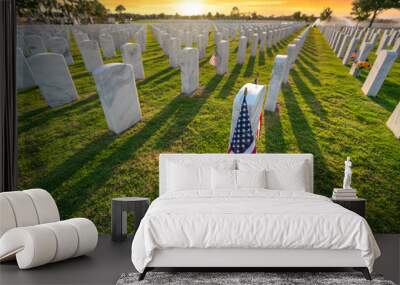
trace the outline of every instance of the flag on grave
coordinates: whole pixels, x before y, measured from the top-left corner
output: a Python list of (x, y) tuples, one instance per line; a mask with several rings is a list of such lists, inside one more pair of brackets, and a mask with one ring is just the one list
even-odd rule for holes
[(210, 59), (209, 62), (211, 65), (216, 66), (217, 66), (217, 56), (214, 54), (213, 54)]
[[(247, 102), (246, 98), (247, 94), (247, 87), (244, 91), (243, 101), (242, 101), (240, 113), (234, 130), (233, 136), (231, 139), (229, 147), (229, 153), (256, 153), (256, 145), (252, 130)], [(261, 124), (258, 125), (261, 127)]]

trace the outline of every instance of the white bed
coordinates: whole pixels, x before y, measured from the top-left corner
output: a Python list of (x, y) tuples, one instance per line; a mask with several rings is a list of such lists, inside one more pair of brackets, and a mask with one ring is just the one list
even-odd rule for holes
[[(335, 204), (325, 197), (313, 194), (313, 156), (309, 154), (251, 154), (247, 155), (217, 154), (162, 154), (159, 161), (160, 171), (160, 197), (153, 202), (137, 231), (132, 246), (132, 262), (143, 278), (148, 269), (159, 267), (264, 267), (352, 267), (361, 269), (367, 279), (372, 269), (374, 260), (379, 257), (380, 252), (368, 224), (362, 217)], [(269, 172), (268, 180), (275, 190), (254, 188), (227, 190), (194, 189), (175, 191), (171, 187), (171, 180), (180, 180), (179, 176), (171, 174), (173, 165), (182, 165), (186, 167), (214, 167), (233, 163), (233, 168), (245, 171), (257, 167), (265, 167)], [(182, 180), (187, 175), (182, 168)]]

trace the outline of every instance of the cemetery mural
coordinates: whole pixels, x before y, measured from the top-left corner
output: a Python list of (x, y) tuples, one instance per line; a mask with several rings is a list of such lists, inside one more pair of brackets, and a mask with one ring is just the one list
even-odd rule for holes
[(133, 19), (118, 13), (108, 15), (97, 1), (88, 1), (100, 8), (101, 14), (81, 16), (68, 13), (60, 8), (53, 13), (21, 14), (17, 31), (16, 74), (19, 130), (19, 189), (43, 188), (48, 190), (57, 201), (63, 218), (82, 215), (94, 221), (102, 232), (110, 232), (111, 198), (122, 196), (143, 196), (155, 199), (158, 195), (158, 157), (160, 153), (313, 153), (315, 161), (315, 193), (330, 196), (333, 188), (341, 185), (343, 160), (350, 155), (353, 162), (353, 184), (359, 196), (367, 198), (367, 219), (375, 232), (400, 233), (400, 24), (392, 23), (368, 26), (309, 19), (269, 19), (234, 16), (224, 19), (214, 17)]

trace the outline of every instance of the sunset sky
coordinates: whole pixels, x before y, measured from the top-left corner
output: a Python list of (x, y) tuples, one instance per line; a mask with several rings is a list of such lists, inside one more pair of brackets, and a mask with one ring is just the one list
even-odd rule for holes
[[(301, 11), (307, 14), (313, 14), (318, 15), (324, 7), (332, 7), (335, 16), (349, 16), (351, 9), (351, 0), (260, 0), (100, 0), (107, 8), (113, 11), (118, 4), (124, 5), (128, 12), (147, 14), (158, 14), (163, 12), (167, 14), (175, 14), (176, 12), (182, 15), (188, 15), (205, 14), (209, 12), (221, 12), (225, 14), (229, 14), (233, 6), (237, 6), (241, 12), (251, 12), (255, 11), (259, 14), (266, 15), (289, 15), (296, 11)], [(383, 18), (392, 17), (400, 17), (400, 10), (392, 10), (385, 12), (382, 16)]]

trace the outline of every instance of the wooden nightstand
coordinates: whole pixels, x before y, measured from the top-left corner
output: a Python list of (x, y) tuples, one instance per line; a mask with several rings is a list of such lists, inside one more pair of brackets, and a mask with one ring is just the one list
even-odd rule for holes
[(358, 199), (345, 200), (347, 199), (331, 199), (334, 203), (338, 204), (347, 209), (352, 211), (365, 218), (366, 200), (361, 198), (356, 198)]

